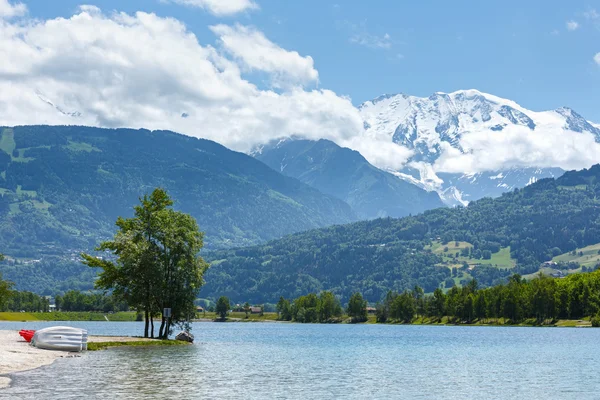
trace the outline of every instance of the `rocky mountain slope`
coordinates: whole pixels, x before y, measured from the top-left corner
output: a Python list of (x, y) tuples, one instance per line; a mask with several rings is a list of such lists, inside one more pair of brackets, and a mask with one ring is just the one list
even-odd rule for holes
[(462, 204), (486, 196), (494, 196), (503, 191), (524, 186), (539, 179), (558, 176), (564, 171), (558, 168), (512, 168), (508, 170), (495, 170), (476, 174), (471, 171), (464, 171), (442, 174), (435, 166), (443, 151), (452, 150), (466, 155), (473, 150), (462, 140), (467, 134), (488, 135), (501, 135), (519, 128), (524, 135), (528, 132), (574, 132), (591, 134), (600, 143), (600, 127), (588, 121), (572, 109), (565, 107), (550, 111), (536, 112), (524, 108), (512, 101), (474, 90), (464, 90), (451, 93), (436, 93), (426, 99), (402, 94), (381, 96), (360, 106), (360, 112), (364, 119), (365, 135), (380, 138), (386, 138), (413, 151), (413, 155), (403, 170), (395, 171), (396, 175), (429, 190), (436, 190), (447, 204)]

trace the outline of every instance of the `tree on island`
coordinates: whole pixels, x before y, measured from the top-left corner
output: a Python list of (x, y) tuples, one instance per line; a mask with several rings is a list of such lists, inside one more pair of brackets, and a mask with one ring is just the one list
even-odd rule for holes
[[(198, 254), (203, 246), (203, 234), (192, 216), (172, 209), (173, 202), (164, 189), (157, 188), (152, 193), (140, 199), (141, 204), (134, 207), (134, 217), (127, 219), (119, 217), (116, 223), (118, 230), (112, 241), (104, 241), (96, 250), (110, 252), (117, 257), (116, 262), (82, 253), (83, 263), (91, 267), (103, 269), (95, 285), (98, 289), (112, 290), (115, 297), (128, 303), (131, 307), (144, 314), (145, 320), (144, 337), (154, 337), (153, 315), (161, 315), (161, 322), (158, 337), (165, 340), (171, 332), (173, 324), (182, 326), (195, 311), (194, 300), (203, 283), (203, 274), (209, 266)], [(171, 317), (166, 317), (163, 313), (166, 308), (171, 308)]]
[(228, 313), (230, 308), (230, 304), (229, 299), (225, 296), (221, 296), (217, 301), (215, 309), (215, 313), (219, 316), (219, 319), (224, 320), (226, 319)]
[(359, 322), (363, 322), (367, 321), (367, 302), (363, 298), (360, 293), (357, 292), (352, 294), (349, 301), (347, 309), (347, 314), (351, 319), (353, 323)]

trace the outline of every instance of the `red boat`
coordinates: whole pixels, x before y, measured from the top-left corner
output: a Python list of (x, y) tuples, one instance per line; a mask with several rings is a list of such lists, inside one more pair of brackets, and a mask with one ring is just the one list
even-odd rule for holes
[(27, 342), (31, 342), (32, 339), (35, 333), (35, 330), (21, 330), (20, 332), (19, 330), (19, 335), (24, 338)]

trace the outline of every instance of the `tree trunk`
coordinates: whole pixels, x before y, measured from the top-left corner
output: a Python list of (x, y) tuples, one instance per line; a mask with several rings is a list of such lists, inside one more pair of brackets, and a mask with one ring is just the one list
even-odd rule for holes
[(164, 316), (162, 316), (162, 320), (161, 325), (159, 331), (159, 338), (163, 339), (163, 334), (165, 326), (165, 322), (166, 320)]
[(146, 338), (148, 337), (149, 323), (149, 314), (147, 308), (145, 311), (145, 322), (144, 337)]
[(153, 318), (151, 315), (150, 319), (151, 329), (151, 338), (154, 338), (154, 325)]

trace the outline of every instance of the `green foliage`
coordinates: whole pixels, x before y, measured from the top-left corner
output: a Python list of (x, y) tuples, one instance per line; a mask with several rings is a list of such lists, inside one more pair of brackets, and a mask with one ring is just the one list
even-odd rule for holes
[(215, 312), (219, 318), (223, 320), (227, 318), (227, 315), (230, 309), (230, 302), (228, 298), (224, 296), (222, 296), (216, 301)]
[(0, 273), (0, 310), (4, 310), (4, 309), (6, 305), (13, 296), (14, 294), (13, 288), (15, 283), (5, 280), (2, 279), (2, 275)]
[(280, 320), (287, 321), (291, 321), (292, 319), (292, 311), (290, 303), (290, 301), (281, 296), (278, 302), (276, 307), (278, 315), (278, 319)]
[(405, 323), (410, 323), (415, 316), (416, 312), (416, 300), (410, 292), (406, 291), (399, 295), (396, 295), (391, 304), (390, 309), (390, 316), (394, 319), (398, 320)]
[(367, 319), (367, 303), (359, 292), (354, 292), (351, 296), (348, 303), (347, 310), (347, 314), (351, 319), (352, 322), (356, 323), (361, 322), (365, 322)]
[(97, 287), (104, 290), (113, 290), (113, 294), (116, 298), (125, 302), (135, 309), (144, 312), (146, 321), (144, 337), (154, 336), (154, 326), (151, 318), (157, 314), (162, 314), (165, 309), (171, 309), (170, 316), (162, 315), (159, 337), (164, 339), (168, 338), (173, 323), (183, 325), (195, 312), (194, 301), (203, 282), (203, 275), (208, 266), (198, 254), (203, 245), (203, 234), (199, 230), (197, 223), (191, 216), (171, 209), (173, 202), (164, 189), (155, 189), (151, 194), (140, 199), (141, 204), (135, 207), (135, 217), (128, 219), (118, 218), (116, 224), (119, 229), (113, 240), (103, 242), (97, 250), (110, 252), (117, 257), (117, 263), (82, 253), (85, 265), (102, 269), (96, 282)]
[(57, 310), (66, 311), (94, 311), (107, 313), (109, 312), (126, 311), (130, 308), (127, 303), (112, 295), (108, 295), (101, 293), (85, 293), (75, 290), (71, 290), (62, 295), (55, 296), (55, 304)]
[[(218, 261), (207, 275), (207, 284), (203, 289), (203, 296), (210, 297), (217, 293), (225, 293), (232, 298), (247, 299), (256, 302), (273, 302), (281, 296), (294, 298), (309, 292), (331, 291), (343, 301), (347, 300), (352, 292), (359, 291), (371, 302), (379, 301), (389, 289), (401, 294), (417, 285), (429, 294), (442, 286), (447, 289), (475, 277), (484, 287), (504, 283), (514, 273), (525, 275), (538, 272), (541, 263), (552, 259), (557, 249), (567, 252), (600, 243), (600, 164), (588, 170), (568, 173), (557, 179), (543, 179), (525, 188), (507, 193), (498, 198), (471, 202), (468, 207), (444, 208), (427, 211), (420, 215), (396, 219), (387, 218), (332, 227), (291, 235), (260, 246), (212, 252), (207, 258)], [(456, 264), (448, 264), (449, 255), (455, 256), (456, 251), (461, 252)], [(571, 184), (581, 185), (582, 180), (586, 187), (578, 190), (568, 190)], [(453, 249), (444, 255), (442, 243)], [(457, 268), (455, 280), (451, 279), (452, 268)], [(517, 299), (507, 299), (505, 306), (510, 309), (510, 302)], [(437, 252), (436, 244), (442, 245)], [(481, 259), (491, 255), (489, 260)]]
[(13, 291), (12, 292), (8, 300), (2, 308), (2, 311), (10, 311), (41, 312), (45, 312), (49, 311), (49, 301), (44, 297), (31, 292)]
[(185, 345), (189, 345), (190, 343), (184, 341), (174, 340), (130, 340), (126, 341), (99, 342), (88, 342), (87, 347), (88, 351), (93, 351), (104, 350), (108, 348), (114, 347), (131, 346), (162, 346)]
[(294, 232), (355, 220), (354, 214), (347, 204), (277, 172), (249, 156), (228, 149), (214, 142), (163, 131), (120, 129), (105, 129), (71, 126), (20, 126), (12, 128), (0, 128), (0, 214), (0, 241), (6, 254), (15, 257), (45, 258), (56, 255), (67, 260), (70, 253), (91, 250), (97, 243), (114, 234), (114, 222), (118, 216), (131, 215), (130, 206), (151, 187), (164, 187), (174, 196), (178, 209), (191, 215), (204, 225), (209, 239), (208, 247), (216, 248), (256, 244)]
[[(470, 323), (501, 318), (511, 323), (517, 324), (531, 318), (541, 324), (559, 319), (581, 319), (587, 317), (596, 317), (600, 311), (600, 270), (591, 273), (577, 274), (560, 279), (546, 277), (540, 274), (537, 278), (527, 281), (517, 274), (510, 277), (507, 283), (481, 289), (476, 280), (472, 280), (462, 287), (454, 287), (445, 294), (439, 288), (431, 295), (424, 296), (424, 316), (436, 318), (439, 322), (446, 315), (453, 323)], [(392, 310), (408, 310), (406, 317), (401, 317), (399, 311), (390, 311), (391, 319), (401, 319), (408, 323), (412, 308), (409, 304), (409, 293), (405, 291), (405, 298), (400, 302), (401, 295), (392, 295)]]

